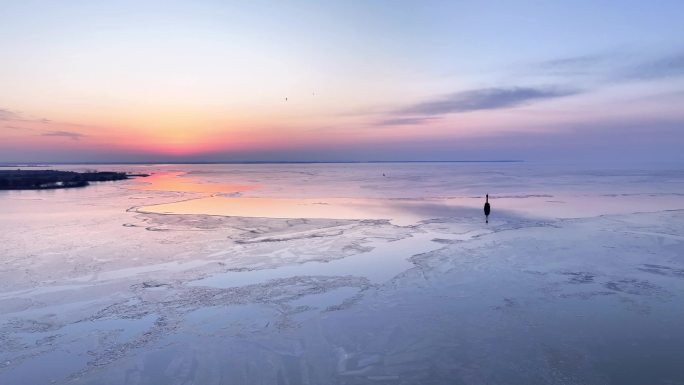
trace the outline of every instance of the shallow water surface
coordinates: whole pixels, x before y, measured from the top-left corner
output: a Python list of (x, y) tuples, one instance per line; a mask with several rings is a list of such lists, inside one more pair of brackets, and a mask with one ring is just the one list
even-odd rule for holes
[(199, 280), (191, 282), (190, 286), (206, 286), (224, 288), (257, 284), (275, 279), (291, 277), (299, 275), (306, 276), (362, 276), (374, 283), (383, 283), (396, 275), (413, 267), (408, 258), (420, 253), (428, 252), (438, 247), (432, 240), (436, 235), (432, 233), (416, 233), (410, 237), (390, 242), (385, 240), (372, 242), (363, 245), (372, 249), (366, 252), (341, 259), (320, 262), (316, 261), (307, 262), (299, 265), (286, 266), (273, 269), (265, 269), (246, 271), (231, 271), (215, 275)]
[[(62, 165), (58, 169), (95, 169), (153, 174), (149, 178), (93, 184), (83, 189), (0, 192), (0, 384), (146, 384), (172, 383), (231, 384), (255, 383), (308, 384), (684, 384), (684, 328), (684, 168), (665, 165), (598, 167), (525, 163), (479, 164), (396, 164), (228, 165)], [(489, 194), (493, 212), (486, 225), (482, 209), (485, 194)]]

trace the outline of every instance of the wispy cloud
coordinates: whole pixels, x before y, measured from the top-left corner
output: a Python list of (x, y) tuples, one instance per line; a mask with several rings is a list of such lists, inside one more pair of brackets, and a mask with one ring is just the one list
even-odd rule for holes
[(528, 104), (534, 101), (564, 97), (576, 94), (581, 91), (554, 87), (541, 88), (537, 87), (512, 87), (508, 88), (487, 88), (464, 91), (451, 94), (399, 109), (396, 113), (403, 115), (439, 115), (453, 113), (464, 113), (473, 111), (511, 108)]
[(569, 76), (579, 76), (600, 74), (610, 69), (615, 67), (616, 63), (622, 63), (630, 58), (628, 55), (621, 53), (604, 53), (600, 54), (590, 54), (557, 58), (536, 63), (525, 67), (525, 72), (533, 71), (535, 75), (543, 74), (544, 75)]
[(72, 140), (79, 140), (86, 135), (80, 133), (68, 131), (50, 131), (42, 134), (40, 135), (42, 136), (63, 137), (68, 138)]
[(684, 52), (679, 52), (681, 53), (662, 57), (652, 60), (643, 62), (631, 67), (617, 73), (617, 76), (628, 79), (645, 79), (643, 80), (666, 78), (678, 76), (684, 76)]
[(19, 114), (10, 110), (0, 108), (0, 121), (20, 120), (21, 118)]
[(33, 129), (28, 127), (24, 127), (12, 125), (5, 125), (4, 127), (9, 129), (21, 131), (33, 131)]
[(420, 124), (427, 123), (431, 121), (440, 120), (440, 117), (430, 116), (421, 116), (417, 117), (393, 117), (378, 121), (375, 125), (382, 126), (386, 126), (409, 125), (415, 125)]
[(525, 72), (533, 71), (533, 75), (571, 76), (594, 76), (599, 83), (611, 83), (623, 81), (644, 80), (653, 80), (678, 76), (684, 76), (684, 52), (676, 52), (658, 56), (623, 52), (611, 52), (600, 54), (590, 54), (560, 58), (539, 62), (528, 67)]
[(50, 119), (30, 117), (20, 112), (15, 111), (4, 108), (0, 108), (0, 121), (9, 121), (28, 122), (46, 124), (53, 123)]
[(608, 55), (590, 54), (585, 55), (581, 55), (577, 56), (566, 57), (544, 61), (539, 63), (539, 67), (552, 69), (559, 68), (563, 69), (566, 68), (574, 68), (583, 66), (592, 65), (605, 61), (609, 57)]
[(23, 113), (4, 108), (0, 108), (0, 122), (5, 122), (3, 126), (8, 129), (16, 131), (21, 131), (34, 132), (36, 135), (50, 137), (62, 137), (77, 141), (87, 135), (77, 132), (68, 130), (73, 126), (79, 126), (77, 125), (59, 122), (55, 122), (49, 119), (29, 116)]

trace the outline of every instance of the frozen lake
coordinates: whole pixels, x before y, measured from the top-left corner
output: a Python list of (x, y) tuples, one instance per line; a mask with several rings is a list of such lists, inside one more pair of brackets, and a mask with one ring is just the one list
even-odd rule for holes
[[(0, 384), (494, 384), (684, 384), (684, 169), (683, 165), (588, 166), (523, 163), (382, 163), (374, 164), (142, 165), (63, 165), (55, 169), (90, 169), (154, 173), (148, 178), (94, 184), (86, 188), (36, 191), (0, 191)], [(481, 208), (488, 192), (493, 212), (487, 225)]]

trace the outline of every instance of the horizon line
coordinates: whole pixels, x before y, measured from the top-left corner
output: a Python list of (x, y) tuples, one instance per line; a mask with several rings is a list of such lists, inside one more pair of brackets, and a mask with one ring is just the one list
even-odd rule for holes
[(518, 163), (525, 162), (524, 160), (504, 159), (502, 160), (380, 160), (358, 161), (150, 161), (125, 161), (103, 162), (90, 162), (86, 161), (72, 162), (0, 162), (0, 167), (30, 166), (35, 167), (57, 165), (103, 165), (114, 164), (112, 165), (139, 164), (352, 164), (375, 163)]

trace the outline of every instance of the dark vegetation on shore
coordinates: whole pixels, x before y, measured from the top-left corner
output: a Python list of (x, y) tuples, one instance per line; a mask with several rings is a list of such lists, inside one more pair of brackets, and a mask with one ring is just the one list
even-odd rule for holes
[(100, 172), (94, 171), (82, 172), (68, 171), (46, 170), (0, 170), (0, 190), (23, 190), (83, 187), (88, 185), (92, 182), (111, 181), (122, 180), (137, 176), (149, 176), (146, 174), (130, 174), (123, 172)]

